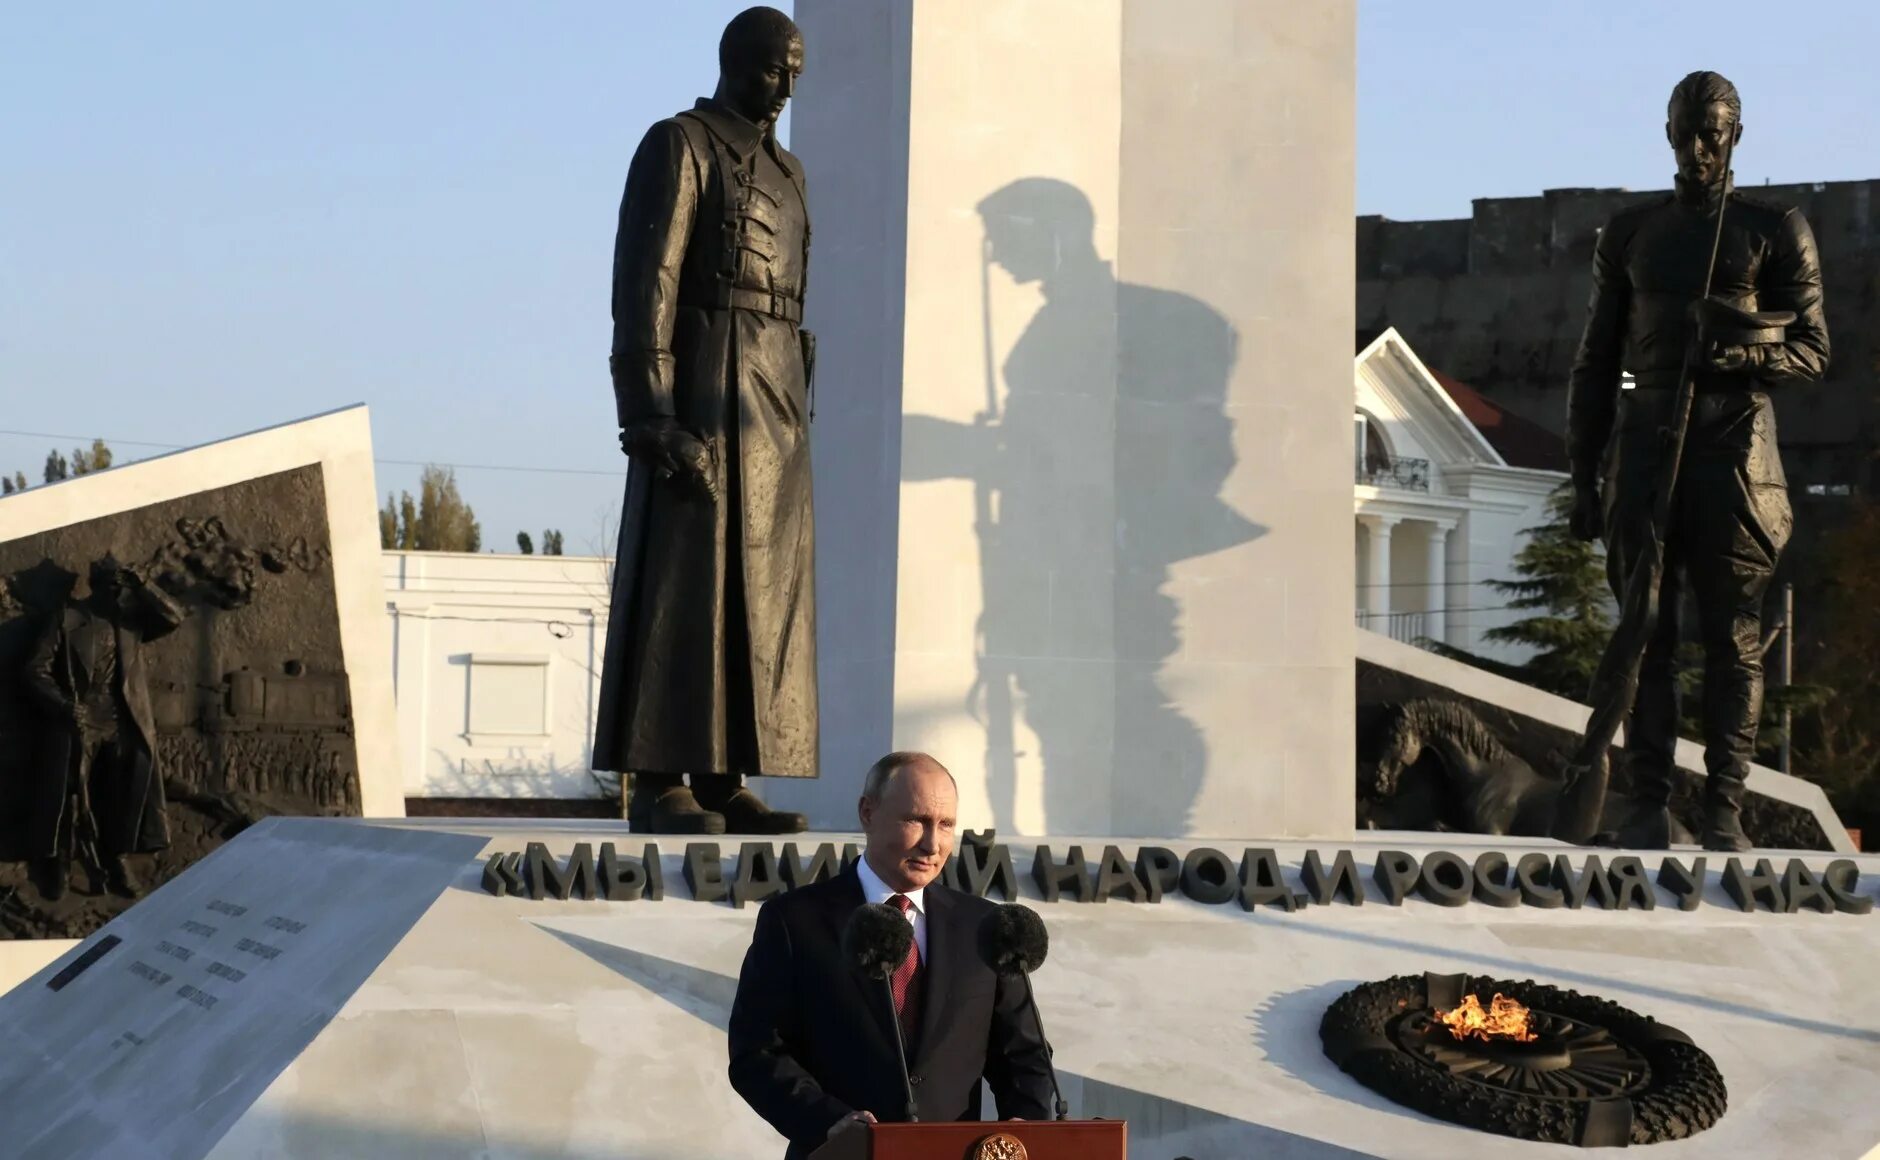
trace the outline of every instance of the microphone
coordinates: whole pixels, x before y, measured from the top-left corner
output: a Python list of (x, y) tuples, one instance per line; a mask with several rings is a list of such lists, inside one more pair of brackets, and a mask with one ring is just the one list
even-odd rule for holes
[(914, 927), (900, 911), (885, 904), (863, 904), (852, 913), (843, 931), (841, 945), (844, 956), (862, 976), (881, 981), (894, 1031), (897, 1061), (903, 1081), (907, 1122), (918, 1122), (917, 1107), (908, 1069), (905, 1043), (899, 1019), (894, 1010), (891, 977), (905, 960), (914, 942)]
[(1048, 934), (1044, 923), (1036, 912), (1020, 904), (1003, 904), (995, 907), (980, 923), (977, 934), (978, 951), (983, 963), (1001, 976), (1018, 975), (1023, 979), (1027, 1004), (1037, 1025), (1045, 1050), (1055, 1106), (1055, 1118), (1060, 1121), (1068, 1120), (1068, 1106), (1061, 1094), (1053, 1060), (1053, 1051), (1045, 1035), (1029, 976), (1044, 963), (1048, 949)]

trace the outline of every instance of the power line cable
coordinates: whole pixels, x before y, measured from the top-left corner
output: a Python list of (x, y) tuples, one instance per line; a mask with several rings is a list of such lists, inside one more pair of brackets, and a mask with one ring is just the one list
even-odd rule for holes
[[(420, 461), (375, 457), (375, 464), (418, 467), (436, 466), (454, 469), (608, 477), (616, 479), (625, 475), (625, 467), (615, 470), (574, 469), (519, 465), (468, 464), (437, 461)], [(108, 445), (151, 448), (168, 451), (185, 450), (189, 446), (150, 441), (15, 430), (0, 428), (0, 436), (9, 436), (83, 442), (92, 439), (100, 439)]]

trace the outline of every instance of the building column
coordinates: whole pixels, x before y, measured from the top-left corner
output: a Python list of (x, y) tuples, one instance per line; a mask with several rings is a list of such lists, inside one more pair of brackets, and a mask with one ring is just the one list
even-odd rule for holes
[(1391, 573), (1390, 560), (1392, 530), (1398, 521), (1396, 517), (1362, 513), (1359, 518), (1366, 528), (1368, 543), (1364, 606), (1367, 616), (1367, 627), (1375, 631), (1387, 632), (1391, 601), (1390, 596)]
[(1424, 525), (1427, 538), (1425, 581), (1427, 589), (1424, 635), (1432, 641), (1446, 641), (1445, 617), (1446, 611), (1446, 563), (1447, 541), (1451, 526), (1440, 522), (1431, 522)]

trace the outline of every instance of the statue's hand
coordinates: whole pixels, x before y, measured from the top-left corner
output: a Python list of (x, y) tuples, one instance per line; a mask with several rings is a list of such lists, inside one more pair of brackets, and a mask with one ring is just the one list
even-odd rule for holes
[(680, 472), (710, 500), (716, 500), (718, 494), (714, 458), (709, 445), (690, 433), (680, 429), (676, 434), (671, 445), (671, 457), (679, 466)]
[(1720, 342), (1713, 342), (1704, 364), (1719, 374), (1753, 374), (1762, 367), (1763, 355), (1763, 346), (1725, 346)]
[(1575, 538), (1584, 542), (1599, 541), (1603, 535), (1603, 508), (1597, 484), (1576, 484), (1573, 493), (1573, 504), (1569, 520), (1569, 530)]
[(697, 488), (709, 499), (717, 498), (716, 472), (710, 447), (671, 418), (662, 418), (637, 424), (624, 429), (621, 434), (621, 447), (629, 456), (646, 459), (662, 477), (678, 476)]

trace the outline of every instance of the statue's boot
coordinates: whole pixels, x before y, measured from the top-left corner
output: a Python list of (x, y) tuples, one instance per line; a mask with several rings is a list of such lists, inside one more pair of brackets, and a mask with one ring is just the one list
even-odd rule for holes
[(702, 807), (692, 790), (683, 785), (677, 775), (635, 774), (627, 814), (631, 832), (637, 833), (692, 835), (718, 835), (726, 832), (726, 819), (722, 814)]
[(1633, 786), (1633, 807), (1617, 829), (1614, 845), (1623, 849), (1646, 850), (1664, 850), (1669, 848), (1671, 839), (1671, 820), (1668, 806), (1671, 784), (1671, 771), (1654, 760), (1630, 760), (1628, 764)]
[(694, 775), (693, 783), (701, 803), (723, 815), (728, 832), (767, 835), (793, 834), (803, 832), (807, 827), (807, 818), (801, 813), (771, 808), (743, 783), (740, 775)]
[(1711, 774), (1707, 781), (1704, 799), (1704, 828), (1703, 843), (1706, 850), (1721, 852), (1743, 852), (1752, 849), (1752, 843), (1741, 825), (1741, 803), (1745, 788), (1744, 779), (1736, 769)]
[(1671, 842), (1671, 821), (1668, 806), (1662, 804), (1636, 803), (1632, 811), (1618, 829), (1613, 844), (1618, 848), (1629, 850), (1668, 850)]
[(107, 881), (111, 889), (125, 897), (134, 899), (140, 897), (143, 892), (143, 884), (130, 865), (126, 856), (120, 855), (112, 859), (107, 869)]

